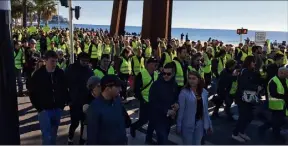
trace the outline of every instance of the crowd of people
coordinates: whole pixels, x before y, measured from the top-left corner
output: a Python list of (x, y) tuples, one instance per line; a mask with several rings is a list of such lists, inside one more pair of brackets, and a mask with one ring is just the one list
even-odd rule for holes
[[(171, 126), (176, 124), (176, 130), (185, 145), (197, 145), (204, 144), (205, 136), (213, 133), (213, 126), (208, 110), (208, 97), (213, 96), (212, 101), (215, 105), (212, 117), (219, 118), (219, 109), (224, 103), (227, 120), (232, 121), (237, 121), (235, 128), (231, 133), (233, 139), (243, 143), (252, 139), (245, 132), (247, 127), (254, 118), (253, 111), (255, 106), (263, 108), (258, 114), (262, 116), (264, 111), (271, 111), (272, 117), (266, 117), (265, 124), (259, 127), (259, 133), (264, 134), (267, 129), (273, 128), (273, 137), (276, 141), (285, 142), (284, 137), (280, 133), (281, 128), (285, 123), (285, 118), (288, 113), (287, 109), (288, 95), (288, 68), (286, 67), (288, 54), (285, 42), (278, 46), (266, 42), (263, 47), (249, 41), (235, 46), (211, 38), (205, 43), (190, 41), (187, 36), (184, 41), (182, 34), (180, 39), (158, 39), (158, 48), (152, 48), (149, 39), (141, 39), (137, 36), (130, 37), (120, 36), (111, 36), (108, 31), (98, 30), (78, 29), (74, 30), (74, 54), (70, 54), (69, 33), (67, 29), (45, 29), (38, 28), (37, 30), (21, 29), (13, 29), (15, 69), (18, 89), (18, 96), (29, 96), (32, 104), (38, 112), (43, 144), (56, 144), (57, 132), (64, 107), (68, 105), (70, 110), (71, 124), (69, 129), (68, 144), (72, 146), (75, 132), (80, 123), (81, 128), (79, 144), (98, 145), (122, 145), (127, 144), (126, 128), (130, 128), (130, 135), (136, 138), (136, 131), (144, 125), (148, 124), (145, 143), (150, 144), (167, 145)], [(124, 106), (130, 102), (126, 98), (132, 95), (140, 102), (139, 112), (139, 119), (133, 124)], [(233, 102), (238, 105), (239, 118), (235, 120), (230, 109)], [(24, 76), (27, 92), (23, 93), (23, 85), (22, 76)], [(154, 130), (157, 136), (157, 142), (152, 139)], [(70, 64), (70, 55), (74, 55), (74, 63)]]

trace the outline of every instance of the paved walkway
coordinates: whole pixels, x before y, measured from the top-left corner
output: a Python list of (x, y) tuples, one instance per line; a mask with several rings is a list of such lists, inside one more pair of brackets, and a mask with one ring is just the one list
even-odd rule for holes
[[(28, 97), (18, 97), (18, 106), (19, 112), (21, 144), (26, 145), (41, 145), (41, 133), (39, 129), (39, 123), (37, 117), (36, 110), (32, 106)], [(231, 139), (231, 132), (235, 126), (235, 122), (228, 121), (225, 119), (225, 115), (223, 112), (219, 115), (223, 118), (217, 119), (213, 119), (213, 125), (214, 131), (213, 135), (206, 137), (206, 144), (224, 145), (229, 144), (234, 145), (241, 144)], [(253, 139), (245, 144), (252, 145), (271, 145), (277, 143), (272, 142), (271, 137), (270, 139), (271, 130), (267, 132), (266, 137), (259, 137), (257, 131), (257, 127), (263, 123), (259, 120), (255, 120), (248, 126), (247, 134)], [(59, 127), (57, 144), (61, 145), (65, 145), (67, 143), (68, 131), (70, 122), (69, 111), (68, 107), (66, 107), (61, 120), (61, 126)], [(136, 138), (132, 138), (129, 134), (129, 129), (127, 129), (127, 133), (129, 140), (130, 145), (144, 145), (145, 135), (144, 133), (147, 126), (146, 124), (141, 131), (142, 132), (137, 131), (137, 135)], [(133, 122), (138, 119), (138, 102), (132, 99), (130, 103), (126, 107), (131, 118)], [(173, 126), (169, 137), (171, 144), (181, 144), (181, 138), (175, 134), (175, 129)], [(79, 129), (78, 127), (75, 137), (75, 143), (77, 143), (79, 136)], [(237, 113), (237, 107), (232, 107), (233, 111)], [(223, 111), (222, 107), (219, 111)], [(210, 112), (211, 110), (214, 108), (210, 108)], [(237, 118), (237, 116), (234, 117)]]

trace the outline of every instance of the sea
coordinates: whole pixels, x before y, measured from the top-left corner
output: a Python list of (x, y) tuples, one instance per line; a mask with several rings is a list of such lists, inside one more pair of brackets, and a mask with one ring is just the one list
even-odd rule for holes
[[(188, 34), (189, 41), (190, 40), (196, 41), (198, 40), (202, 41), (206, 41), (210, 38), (220, 40), (227, 44), (227, 43), (234, 44), (238, 44), (240, 41), (240, 37), (236, 32), (236, 30), (213, 29), (207, 29), (187, 28), (172, 28), (171, 34), (172, 38), (176, 38), (180, 39), (181, 34), (183, 33), (184, 35)], [(284, 41), (288, 42), (288, 29), (286, 32), (274, 31), (258, 31), (248, 30), (248, 34), (242, 36), (244, 42), (244, 39), (248, 38), (252, 41), (256, 40), (255, 39), (255, 32), (266, 32), (266, 39), (268, 39), (272, 42), (276, 41), (281, 44), (283, 40)], [(103, 30), (107, 29), (111, 29), (109, 25), (99, 25), (79, 24), (74, 24), (74, 28), (86, 28), (90, 29), (94, 28), (95, 30), (98, 29), (102, 28)], [(141, 27), (137, 26), (125, 26), (125, 31), (130, 33), (134, 32), (139, 33), (141, 32)], [(55, 27), (66, 28), (69, 26), (66, 24), (49, 24), (50, 27)], [(185, 35), (184, 38), (185, 40)]]

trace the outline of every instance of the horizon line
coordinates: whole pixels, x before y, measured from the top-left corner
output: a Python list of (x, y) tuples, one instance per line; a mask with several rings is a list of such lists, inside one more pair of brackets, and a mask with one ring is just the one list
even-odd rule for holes
[[(180, 26), (173, 27), (173, 26), (170, 28), (183, 29), (199, 29), (214, 30), (235, 30), (235, 31), (238, 29), (230, 29), (232, 28), (228, 29), (230, 28), (225, 29), (221, 28), (203, 28), (189, 27), (191, 28), (187, 27), (178, 27)], [(279, 32), (288, 33), (288, 29), (287, 27), (287, 31), (275, 30), (262, 30), (250, 29), (252, 30), (248, 29), (248, 30), (253, 31), (270, 32)], [(79, 23), (75, 23), (73, 24), (88, 25), (92, 25), (105, 26), (109, 26), (111, 25), (103, 24), (91, 24)], [(135, 26), (129, 25), (125, 25), (125, 27), (143, 27), (141, 26), (133, 25)], [(239, 28), (240, 30), (240, 27)]]

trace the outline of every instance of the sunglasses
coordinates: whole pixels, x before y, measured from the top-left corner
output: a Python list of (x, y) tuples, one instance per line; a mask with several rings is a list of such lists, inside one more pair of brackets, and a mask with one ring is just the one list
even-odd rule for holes
[(163, 76), (171, 76), (173, 74), (170, 72), (162, 72)]

